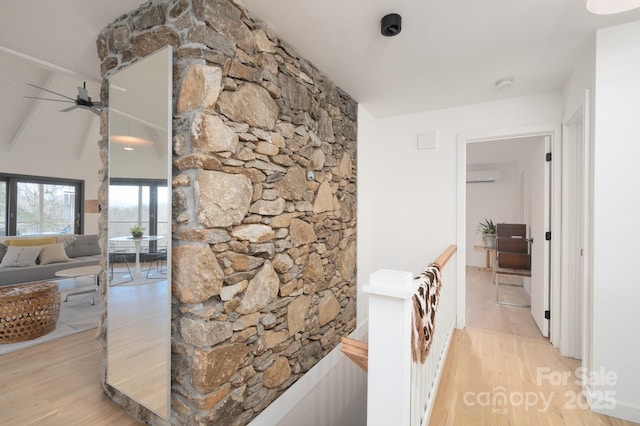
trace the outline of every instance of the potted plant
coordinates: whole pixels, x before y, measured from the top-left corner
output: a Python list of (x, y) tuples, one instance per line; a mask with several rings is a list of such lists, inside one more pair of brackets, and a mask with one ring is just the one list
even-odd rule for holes
[(132, 233), (133, 238), (142, 238), (145, 228), (137, 225), (130, 228), (131, 235)]
[(490, 248), (496, 248), (496, 226), (492, 220), (484, 218), (484, 221), (480, 222), (477, 227), (477, 231), (483, 234), (483, 238), (485, 247)]

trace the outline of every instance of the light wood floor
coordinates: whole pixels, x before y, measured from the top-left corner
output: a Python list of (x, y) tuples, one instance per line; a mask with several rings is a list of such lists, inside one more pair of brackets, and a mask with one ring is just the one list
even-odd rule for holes
[(125, 284), (109, 288), (108, 345), (107, 357), (109, 361), (107, 382), (121, 392), (131, 397), (163, 417), (169, 417), (170, 363), (170, 338), (171, 318), (167, 279), (135, 285)]
[(470, 327), (539, 339), (545, 339), (536, 325), (530, 313), (530, 308), (509, 306), (496, 303), (496, 287), (492, 282), (492, 272), (472, 267), (466, 267), (466, 325)]
[(124, 410), (109, 399), (103, 392), (99, 384), (99, 377), (103, 357), (96, 346), (95, 329), (80, 333), (0, 356), (0, 424), (4, 426), (50, 425), (54, 426), (63, 425), (119, 426), (138, 425), (142, 424), (130, 418)]
[[(431, 426), (454, 425), (609, 425), (632, 425), (636, 424), (593, 413), (584, 407), (582, 399), (575, 399), (582, 392), (576, 381), (575, 371), (581, 361), (564, 357), (547, 342), (543, 340), (478, 329), (469, 328), (462, 330), (455, 330), (430, 421)], [(570, 375), (566, 384), (554, 386), (546, 378), (546, 372), (566, 372)], [(537, 368), (548, 368), (544, 372)]]
[[(530, 314), (529, 309), (495, 304), (495, 287), (491, 282), (491, 272), (481, 271), (476, 268), (467, 268), (467, 300), (466, 313), (467, 327), (463, 330), (455, 330), (443, 372), (430, 423), (434, 426), (451, 425), (635, 425), (633, 423), (593, 413), (586, 409), (580, 394), (581, 390), (574, 371), (581, 366), (580, 360), (564, 357), (541, 335)], [(568, 374), (570, 379), (558, 386), (553, 386), (547, 378), (547, 373), (563, 373)]]
[[(470, 327), (464, 330), (455, 330), (431, 419), (431, 425), (633, 425), (633, 423), (595, 414), (572, 403), (571, 396), (581, 391), (572, 379), (564, 386), (551, 386), (547, 380), (538, 380), (537, 367), (545, 367), (554, 372), (572, 372), (580, 365), (580, 361), (563, 357), (541, 336), (530, 337)], [(10, 426), (43, 425), (112, 425), (125, 426), (142, 424), (130, 418), (123, 410), (104, 395), (98, 381), (103, 357), (96, 347), (95, 330), (90, 330), (20, 351), (0, 356), (0, 424)], [(512, 400), (507, 404), (492, 404), (484, 399), (502, 393)], [(526, 330), (524, 317), (508, 320), (512, 331)], [(527, 408), (518, 396), (529, 396), (532, 405), (534, 395), (538, 396), (537, 405)], [(552, 401), (546, 410), (542, 398)], [(477, 324), (487, 327), (492, 321)], [(524, 308), (509, 308), (519, 310), (526, 313)]]

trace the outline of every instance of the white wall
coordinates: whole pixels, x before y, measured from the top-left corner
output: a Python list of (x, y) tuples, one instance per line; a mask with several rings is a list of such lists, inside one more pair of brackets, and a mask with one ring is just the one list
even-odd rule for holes
[[(95, 120), (95, 124), (86, 131), (86, 142), (83, 146), (71, 147), (61, 147), (51, 143), (46, 134), (46, 128), (35, 131), (33, 138), (18, 145), (11, 147), (0, 143), (0, 171), (7, 173), (85, 180), (85, 199), (97, 199), (99, 186), (98, 173), (102, 166), (98, 150), (99, 130), (99, 120)], [(98, 214), (85, 214), (84, 234), (98, 234)], [(74, 111), (66, 114), (75, 114), (90, 113), (85, 111)]]
[[(461, 134), (561, 122), (561, 98), (558, 92), (536, 95), (388, 118), (377, 118), (366, 111), (366, 105), (359, 106), (358, 168), (358, 286), (367, 282), (370, 274), (380, 268), (419, 272), (449, 245), (457, 242), (456, 220), (457, 204), (456, 200), (457, 138)], [(436, 131), (438, 136), (436, 150), (417, 150), (417, 134), (426, 131)], [(366, 302), (364, 294), (358, 293), (358, 309)], [(464, 262), (464, 250), (460, 248), (458, 262)]]
[[(594, 346), (593, 333), (593, 264), (591, 260), (593, 256), (593, 172), (594, 133), (595, 97), (595, 36), (588, 42), (573, 71), (563, 88), (563, 123), (568, 123), (579, 110), (583, 109), (583, 117), (587, 127), (584, 131), (585, 135), (587, 163), (585, 169), (587, 183), (586, 200), (588, 207), (586, 232), (583, 243), (584, 244), (583, 261), (587, 266), (583, 273), (586, 278), (586, 286), (583, 290), (584, 299), (583, 304), (583, 346), (581, 350), (583, 365), (590, 370), (594, 370), (593, 359)], [(561, 338), (560, 347), (561, 353), (566, 353), (565, 343)], [(568, 271), (563, 273), (563, 278), (569, 276)], [(566, 316), (567, 312), (563, 312), (561, 322)], [(563, 282), (563, 286), (570, 284), (567, 280)], [(569, 216), (566, 221), (572, 221)]]
[(640, 368), (638, 362), (640, 347), (637, 312), (640, 295), (637, 265), (638, 261), (637, 246), (640, 236), (638, 213), (640, 209), (640, 192), (637, 187), (640, 180), (638, 161), (640, 154), (638, 139), (640, 135), (640, 49), (640, 22), (598, 30), (596, 40), (594, 198), (593, 272), (594, 310), (594, 361), (596, 370), (602, 368), (617, 375), (617, 379), (611, 383), (595, 385), (596, 392), (612, 392), (617, 404), (613, 411), (602, 407), (595, 409), (640, 423)]
[[(573, 71), (563, 87), (562, 95), (563, 109), (563, 122), (568, 121), (577, 111), (584, 104), (585, 90), (589, 89), (593, 89), (595, 81), (595, 35), (586, 45), (582, 54), (579, 58)], [(593, 90), (591, 90), (591, 99), (593, 102)]]
[(486, 265), (485, 251), (474, 249), (474, 246), (484, 246), (482, 234), (477, 231), (478, 224), (486, 218), (491, 220), (495, 223), (517, 223), (519, 214), (519, 199), (520, 195), (518, 162), (510, 162), (498, 164), (488, 164), (473, 166), (468, 166), (467, 170), (496, 170), (500, 172), (500, 177), (495, 182), (466, 184), (467, 195), (466, 220), (467, 225), (466, 264), (470, 266), (482, 267)]
[(358, 111), (358, 126), (357, 173), (358, 177), (357, 200), (358, 211), (357, 224), (357, 322), (359, 326), (368, 320), (368, 296), (362, 292), (362, 287), (368, 283), (370, 274), (379, 268), (375, 249), (378, 239), (378, 233), (375, 225), (376, 221), (372, 219), (375, 212), (376, 198), (376, 185), (369, 180), (375, 179), (377, 163), (368, 159), (369, 152), (365, 145), (376, 139), (378, 121), (375, 117), (359, 104)]

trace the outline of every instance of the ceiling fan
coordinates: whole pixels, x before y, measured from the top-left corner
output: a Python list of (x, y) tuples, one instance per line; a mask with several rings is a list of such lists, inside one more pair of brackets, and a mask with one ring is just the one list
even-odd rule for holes
[(102, 110), (101, 107), (102, 106), (101, 102), (94, 102), (88, 94), (86, 87), (86, 82), (83, 82), (83, 87), (78, 86), (78, 95), (75, 99), (30, 83), (26, 83), (33, 87), (37, 88), (64, 98), (65, 99), (39, 98), (41, 97), (24, 96), (27, 98), (42, 100), (56, 101), (59, 102), (73, 103), (73, 105), (60, 111), (63, 112), (67, 112), (77, 108), (82, 108), (87, 109), (99, 115)]

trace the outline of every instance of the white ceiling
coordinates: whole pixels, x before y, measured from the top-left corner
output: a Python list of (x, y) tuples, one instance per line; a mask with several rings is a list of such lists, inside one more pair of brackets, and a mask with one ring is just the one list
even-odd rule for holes
[[(0, 51), (0, 147), (14, 153), (20, 150), (33, 150), (35, 142), (40, 148), (41, 153), (51, 150), (54, 154), (80, 158), (84, 150), (84, 143), (88, 137), (94, 142), (98, 140), (99, 120), (97, 115), (86, 109), (75, 109), (66, 113), (59, 112), (74, 105), (64, 98), (28, 85), (33, 84), (72, 98), (76, 97), (78, 93), (77, 87), (83, 85), (83, 80), (77, 75), (42, 66), (37, 66), (30, 60)], [(86, 87), (92, 100), (99, 101), (99, 84), (88, 80)], [(53, 99), (61, 101), (39, 101), (25, 96)], [(39, 143), (46, 140), (46, 144)]]
[(32, 57), (96, 79), (100, 78), (100, 63), (97, 55), (96, 42), (98, 33), (108, 24), (123, 14), (136, 8), (146, 2), (142, 0), (10, 0), (0, 0), (0, 45)]
[(97, 151), (100, 121), (97, 115), (86, 109), (77, 109), (64, 113), (59, 111), (72, 105), (67, 103), (47, 101), (38, 101), (24, 97), (31, 96), (58, 99), (62, 98), (27, 85), (31, 83), (72, 98), (78, 95), (77, 87), (86, 81), (89, 95), (94, 101), (100, 101), (100, 63), (97, 55), (96, 40), (98, 33), (108, 24), (127, 11), (135, 8), (143, 2), (139, 0), (111, 0), (107, 1), (67, 0), (52, 1), (44, 0), (0, 0), (0, 157), (1, 171), (19, 173), (24, 172), (20, 162), (26, 159), (37, 161), (68, 159), (79, 161), (87, 158), (87, 153)]
[[(330, 0), (316, 1), (284, 0), (240, 0), (252, 13), (265, 21), (284, 39), (372, 112), (379, 116), (399, 114), (561, 89), (574, 61), (596, 29), (606, 25), (640, 19), (640, 9), (612, 17), (593, 16), (586, 11), (583, 0), (450, 0), (446, 1), (386, 0)], [(0, 45), (76, 72), (99, 78), (99, 64), (95, 44), (98, 32), (114, 19), (145, 2), (138, 0), (0, 0)], [(391, 11), (403, 16), (403, 30), (397, 37), (387, 38), (380, 34), (380, 18)], [(515, 76), (515, 85), (507, 91), (497, 92), (493, 87), (494, 82), (503, 76)]]
[[(585, 11), (583, 0), (449, 0), (445, 1), (387, 0), (329, 0), (319, 1), (281, 0), (239, 0), (256, 16), (264, 20), (287, 42), (371, 112), (381, 117), (550, 91), (559, 90), (568, 76), (577, 58), (598, 27), (640, 19), (640, 9), (613, 17), (596, 17)], [(34, 107), (38, 104), (21, 97), (34, 94), (25, 81), (44, 83), (58, 72), (57, 66), (74, 72), (57, 82), (56, 90), (75, 98), (77, 85), (86, 80), (91, 88), (90, 95), (96, 100), (100, 70), (95, 41), (100, 30), (118, 17), (144, 3), (139, 0), (0, 0), (0, 99), (0, 143), (10, 144)], [(51, 109), (55, 121), (78, 119), (84, 121), (75, 132), (86, 134), (94, 117), (87, 110), (76, 110), (62, 115), (52, 101), (38, 113)], [(380, 18), (391, 11), (403, 15), (403, 30), (397, 37), (387, 38), (380, 34)], [(20, 68), (9, 58), (12, 51), (46, 62), (45, 70), (25, 62)], [(508, 90), (496, 91), (493, 86), (495, 81), (504, 76), (514, 76), (515, 84)]]
[[(557, 90), (561, 89), (580, 53), (597, 28), (616, 22), (640, 19), (640, 10), (612, 17), (593, 16), (585, 10), (584, 0), (350, 0), (301, 1), (297, 0), (242, 0), (247, 7), (271, 26), (281, 37), (297, 48), (301, 55), (311, 61), (376, 116), (395, 115)], [(398, 13), (403, 17), (401, 34), (387, 39), (380, 34), (380, 20), (386, 13)], [(494, 90), (494, 83), (504, 76), (514, 76), (514, 87), (504, 91)]]

